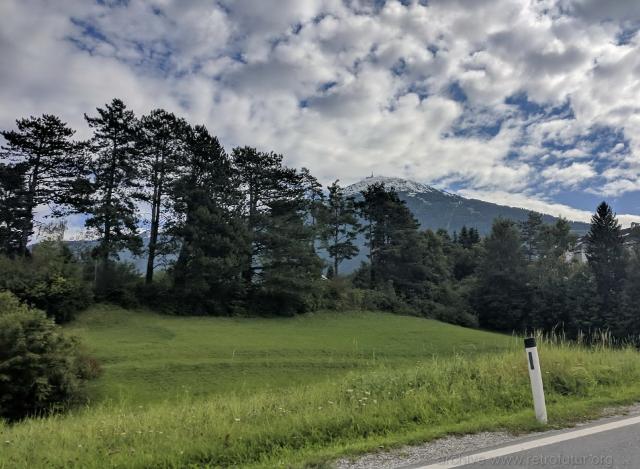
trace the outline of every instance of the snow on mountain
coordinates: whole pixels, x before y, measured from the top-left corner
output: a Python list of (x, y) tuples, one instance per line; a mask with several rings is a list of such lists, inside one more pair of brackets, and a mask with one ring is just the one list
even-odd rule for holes
[(344, 192), (347, 195), (357, 195), (371, 185), (378, 183), (383, 183), (388, 188), (393, 188), (396, 192), (413, 193), (443, 192), (431, 186), (413, 181), (396, 177), (374, 176), (370, 176), (358, 182), (345, 187)]

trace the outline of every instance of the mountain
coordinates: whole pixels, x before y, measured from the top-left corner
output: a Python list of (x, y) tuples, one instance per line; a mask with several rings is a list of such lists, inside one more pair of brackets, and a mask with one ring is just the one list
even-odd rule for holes
[[(464, 226), (477, 228), (481, 234), (485, 235), (490, 232), (493, 220), (498, 217), (507, 218), (516, 221), (525, 221), (530, 211), (526, 209), (496, 204), (475, 199), (470, 199), (446, 192), (424, 184), (399, 178), (377, 176), (366, 178), (345, 188), (345, 194), (356, 196), (370, 185), (377, 183), (383, 183), (388, 188), (394, 188), (400, 198), (404, 200), (424, 229), (429, 228), (435, 230), (442, 228), (450, 232), (459, 231)], [(572, 229), (576, 234), (585, 234), (589, 229), (589, 224), (581, 222), (570, 221)], [(554, 223), (558, 218), (550, 215), (544, 215), (543, 220), (547, 223)]]
[[(412, 212), (423, 228), (435, 230), (442, 228), (451, 233), (460, 231), (463, 226), (477, 228), (481, 235), (487, 235), (491, 230), (493, 219), (500, 217), (507, 218), (518, 222), (527, 220), (530, 210), (526, 209), (496, 204), (475, 199), (466, 198), (440, 190), (428, 185), (409, 180), (398, 178), (378, 176), (366, 178), (344, 188), (345, 194), (357, 197), (370, 185), (377, 183), (384, 183), (385, 187), (394, 189)], [(360, 248), (360, 254), (356, 258), (343, 262), (341, 270), (346, 273), (355, 270), (361, 262), (366, 260), (366, 251), (363, 238), (359, 237), (357, 242)], [(579, 235), (585, 235), (589, 229), (589, 223), (570, 221), (572, 231)], [(558, 218), (544, 213), (543, 218), (544, 223), (554, 223)]]

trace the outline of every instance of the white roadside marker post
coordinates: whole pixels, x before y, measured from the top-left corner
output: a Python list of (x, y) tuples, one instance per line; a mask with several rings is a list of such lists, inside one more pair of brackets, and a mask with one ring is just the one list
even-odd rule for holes
[(535, 338), (525, 338), (525, 349), (527, 357), (527, 362), (531, 384), (534, 403), (534, 408), (537, 421), (544, 424), (547, 424), (547, 415), (545, 401), (542, 378), (539, 360)]

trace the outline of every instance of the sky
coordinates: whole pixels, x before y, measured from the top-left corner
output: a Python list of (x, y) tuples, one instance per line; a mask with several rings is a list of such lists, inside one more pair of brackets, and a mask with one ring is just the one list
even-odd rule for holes
[(209, 128), (228, 150), (239, 144), (284, 154), (287, 165), (309, 168), (325, 185), (338, 178), (345, 185), (371, 174), (407, 178), (466, 196), (586, 221), (601, 200), (610, 202), (624, 224), (640, 218), (640, 2), (633, 0), (55, 0), (0, 0), (0, 128), (13, 128), (16, 117), (55, 113), (77, 130), (78, 139), (90, 136), (83, 117), (118, 96), (139, 115), (161, 107)]

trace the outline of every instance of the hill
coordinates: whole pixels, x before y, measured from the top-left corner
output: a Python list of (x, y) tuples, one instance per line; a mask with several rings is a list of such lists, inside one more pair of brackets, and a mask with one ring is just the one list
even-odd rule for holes
[(95, 306), (68, 327), (69, 332), (79, 336), (104, 366), (104, 375), (94, 386), (94, 399), (123, 399), (135, 404), (175, 397), (179, 394), (204, 395), (228, 392), (245, 393), (337, 378), (349, 371), (366, 369), (385, 364), (394, 366), (414, 365), (428, 356), (470, 352), (490, 352), (503, 350), (513, 342), (512, 338), (498, 334), (462, 328), (432, 320), (388, 314), (364, 312), (322, 313), (287, 319), (231, 318), (167, 316), (141, 311), (129, 311), (109, 306)]

